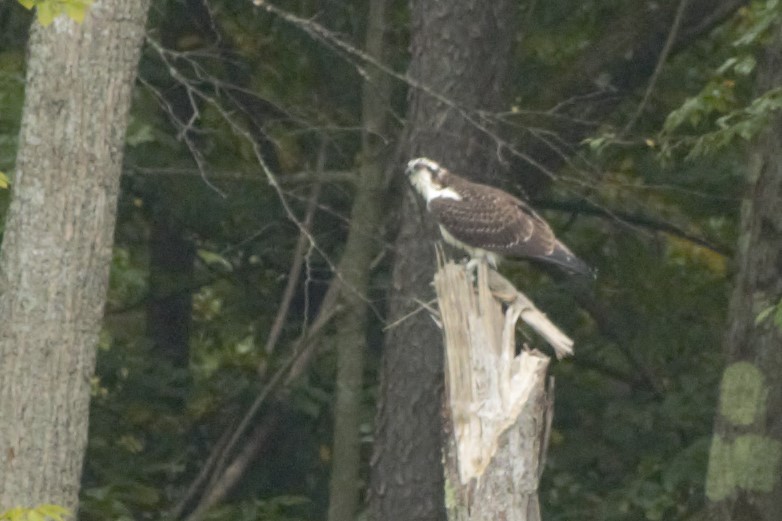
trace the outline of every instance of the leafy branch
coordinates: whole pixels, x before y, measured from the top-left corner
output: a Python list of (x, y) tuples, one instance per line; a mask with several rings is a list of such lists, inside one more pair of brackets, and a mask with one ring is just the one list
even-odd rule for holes
[[(754, 72), (757, 64), (756, 55), (770, 36), (772, 29), (782, 21), (782, 3), (778, 0), (767, 0), (740, 11), (739, 34), (731, 44), (736, 50), (734, 55), (726, 59), (716, 71), (715, 75), (698, 94), (685, 100), (681, 106), (669, 114), (660, 133), (661, 157), (669, 160), (676, 149), (687, 148), (686, 159), (701, 157), (722, 149), (740, 140), (748, 141), (766, 128), (772, 115), (782, 108), (782, 88), (773, 88), (748, 101), (742, 101), (737, 84), (745, 84)], [(694, 135), (675, 136), (685, 127), (702, 130)]]
[[(782, 88), (774, 88), (753, 99), (748, 105), (729, 111), (715, 120), (714, 124), (716, 128), (697, 137), (683, 140), (690, 148), (685, 159), (691, 159), (705, 156), (711, 153), (724, 148), (738, 139), (748, 141), (768, 126), (770, 120), (776, 112), (782, 109)], [(695, 125), (710, 112), (716, 110), (708, 96), (690, 98), (681, 108), (670, 114), (665, 126), (665, 132), (680, 125), (686, 120)], [(667, 142), (662, 151), (664, 156), (671, 151)]]

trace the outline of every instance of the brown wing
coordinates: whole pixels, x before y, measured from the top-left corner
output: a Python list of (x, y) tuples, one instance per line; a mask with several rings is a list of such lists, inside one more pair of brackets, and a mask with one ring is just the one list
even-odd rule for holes
[(435, 218), (453, 237), (470, 246), (483, 249), (501, 255), (523, 257), (544, 258), (555, 250), (557, 242), (548, 224), (523, 202), (497, 189), (464, 181), (454, 187), (462, 199), (435, 198), (427, 205)]

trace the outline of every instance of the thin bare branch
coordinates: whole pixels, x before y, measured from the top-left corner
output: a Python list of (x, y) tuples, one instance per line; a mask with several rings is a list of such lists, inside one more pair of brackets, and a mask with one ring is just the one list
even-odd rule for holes
[(201, 468), (197, 476), (189, 486), (186, 492), (177, 502), (173, 509), (170, 510), (169, 515), (170, 519), (179, 519), (182, 514), (206, 481), (219, 456), (224, 449), (235, 426), (235, 422), (232, 422), (223, 432)]
[[(311, 248), (318, 253), (334, 275), (344, 283), (342, 275), (328, 255), (317, 242), (309, 230), (305, 229), (293, 210), (276, 174), (270, 168), (263, 154), (259, 141), (253, 136), (252, 132), (239, 123), (226, 108), (222, 106), (219, 99), (214, 95), (201, 91), (190, 85), (189, 80), (182, 75), (170, 58), (171, 52), (165, 48), (153, 39), (149, 38), (147, 40), (150, 45), (158, 54), (161, 59), (169, 68), (173, 78), (187, 86), (188, 92), (192, 92), (194, 98), (212, 107), (221, 117), (235, 134), (245, 139), (252, 147), (254, 157), (261, 169), (263, 176), (275, 192), (287, 218), (293, 223), (308, 240)], [(382, 320), (382, 314), (373, 303), (349, 284), (344, 284), (346, 289), (353, 292), (366, 303), (369, 308), (378, 319)], [(206, 180), (206, 172), (205, 165), (198, 160), (198, 151), (191, 150), (199, 168)]]
[[(299, 185), (319, 181), (323, 184), (340, 183), (354, 184), (356, 180), (356, 173), (351, 170), (326, 170), (321, 173), (306, 170), (279, 176), (280, 185)], [(132, 166), (124, 175), (165, 176), (169, 177), (180, 176), (201, 176), (199, 169), (175, 167), (152, 167)], [(211, 170), (210, 179), (222, 181), (258, 183), (266, 183), (265, 179), (259, 177), (256, 172), (228, 171), (219, 171)]]
[(224, 499), (228, 493), (238, 481), (263, 447), (279, 420), (279, 414), (275, 412), (266, 416), (253, 430), (237, 455), (226, 469), (220, 474), (220, 478), (209, 488), (207, 493), (199, 503), (195, 510), (187, 516), (186, 521), (198, 521), (203, 518), (209, 509)]
[(644, 95), (635, 112), (624, 128), (622, 134), (627, 135), (635, 125), (645, 109), (649, 99), (655, 87), (659, 76), (663, 67), (666, 62), (676, 40), (689, 2), (689, 0), (680, 0), (667, 38), (659, 57), (652, 75), (649, 81)]
[[(301, 272), (306, 252), (309, 246), (306, 235), (301, 233), (297, 241), (287, 279), (287, 283), (276, 315), (265, 344), (264, 350), (267, 355), (272, 354), (284, 326)], [(306, 229), (311, 230), (317, 206), (317, 202), (322, 184), (318, 179), (311, 190), (305, 217), (302, 224)], [(317, 171), (321, 171), (325, 160), (325, 146), (322, 145), (318, 157)]]

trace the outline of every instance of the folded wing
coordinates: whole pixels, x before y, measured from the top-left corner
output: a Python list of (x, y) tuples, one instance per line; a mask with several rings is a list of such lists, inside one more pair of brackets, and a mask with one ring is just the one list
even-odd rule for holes
[(478, 248), (502, 256), (525, 257), (555, 264), (569, 271), (591, 276), (592, 272), (588, 266), (579, 259), (563, 244), (557, 240), (548, 224), (522, 201), (500, 190), (487, 186), (464, 182), (457, 190), (462, 199), (444, 198), (435, 198), (428, 203), (429, 210), (441, 226), (456, 239), (473, 248)]

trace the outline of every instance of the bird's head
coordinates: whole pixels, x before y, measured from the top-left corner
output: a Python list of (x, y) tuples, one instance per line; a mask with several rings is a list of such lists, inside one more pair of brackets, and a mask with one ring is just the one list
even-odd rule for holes
[(426, 158), (417, 158), (407, 162), (406, 173), (412, 185), (428, 202), (437, 197), (445, 197), (455, 199), (462, 199), (452, 188), (449, 188), (449, 172), (436, 162)]

